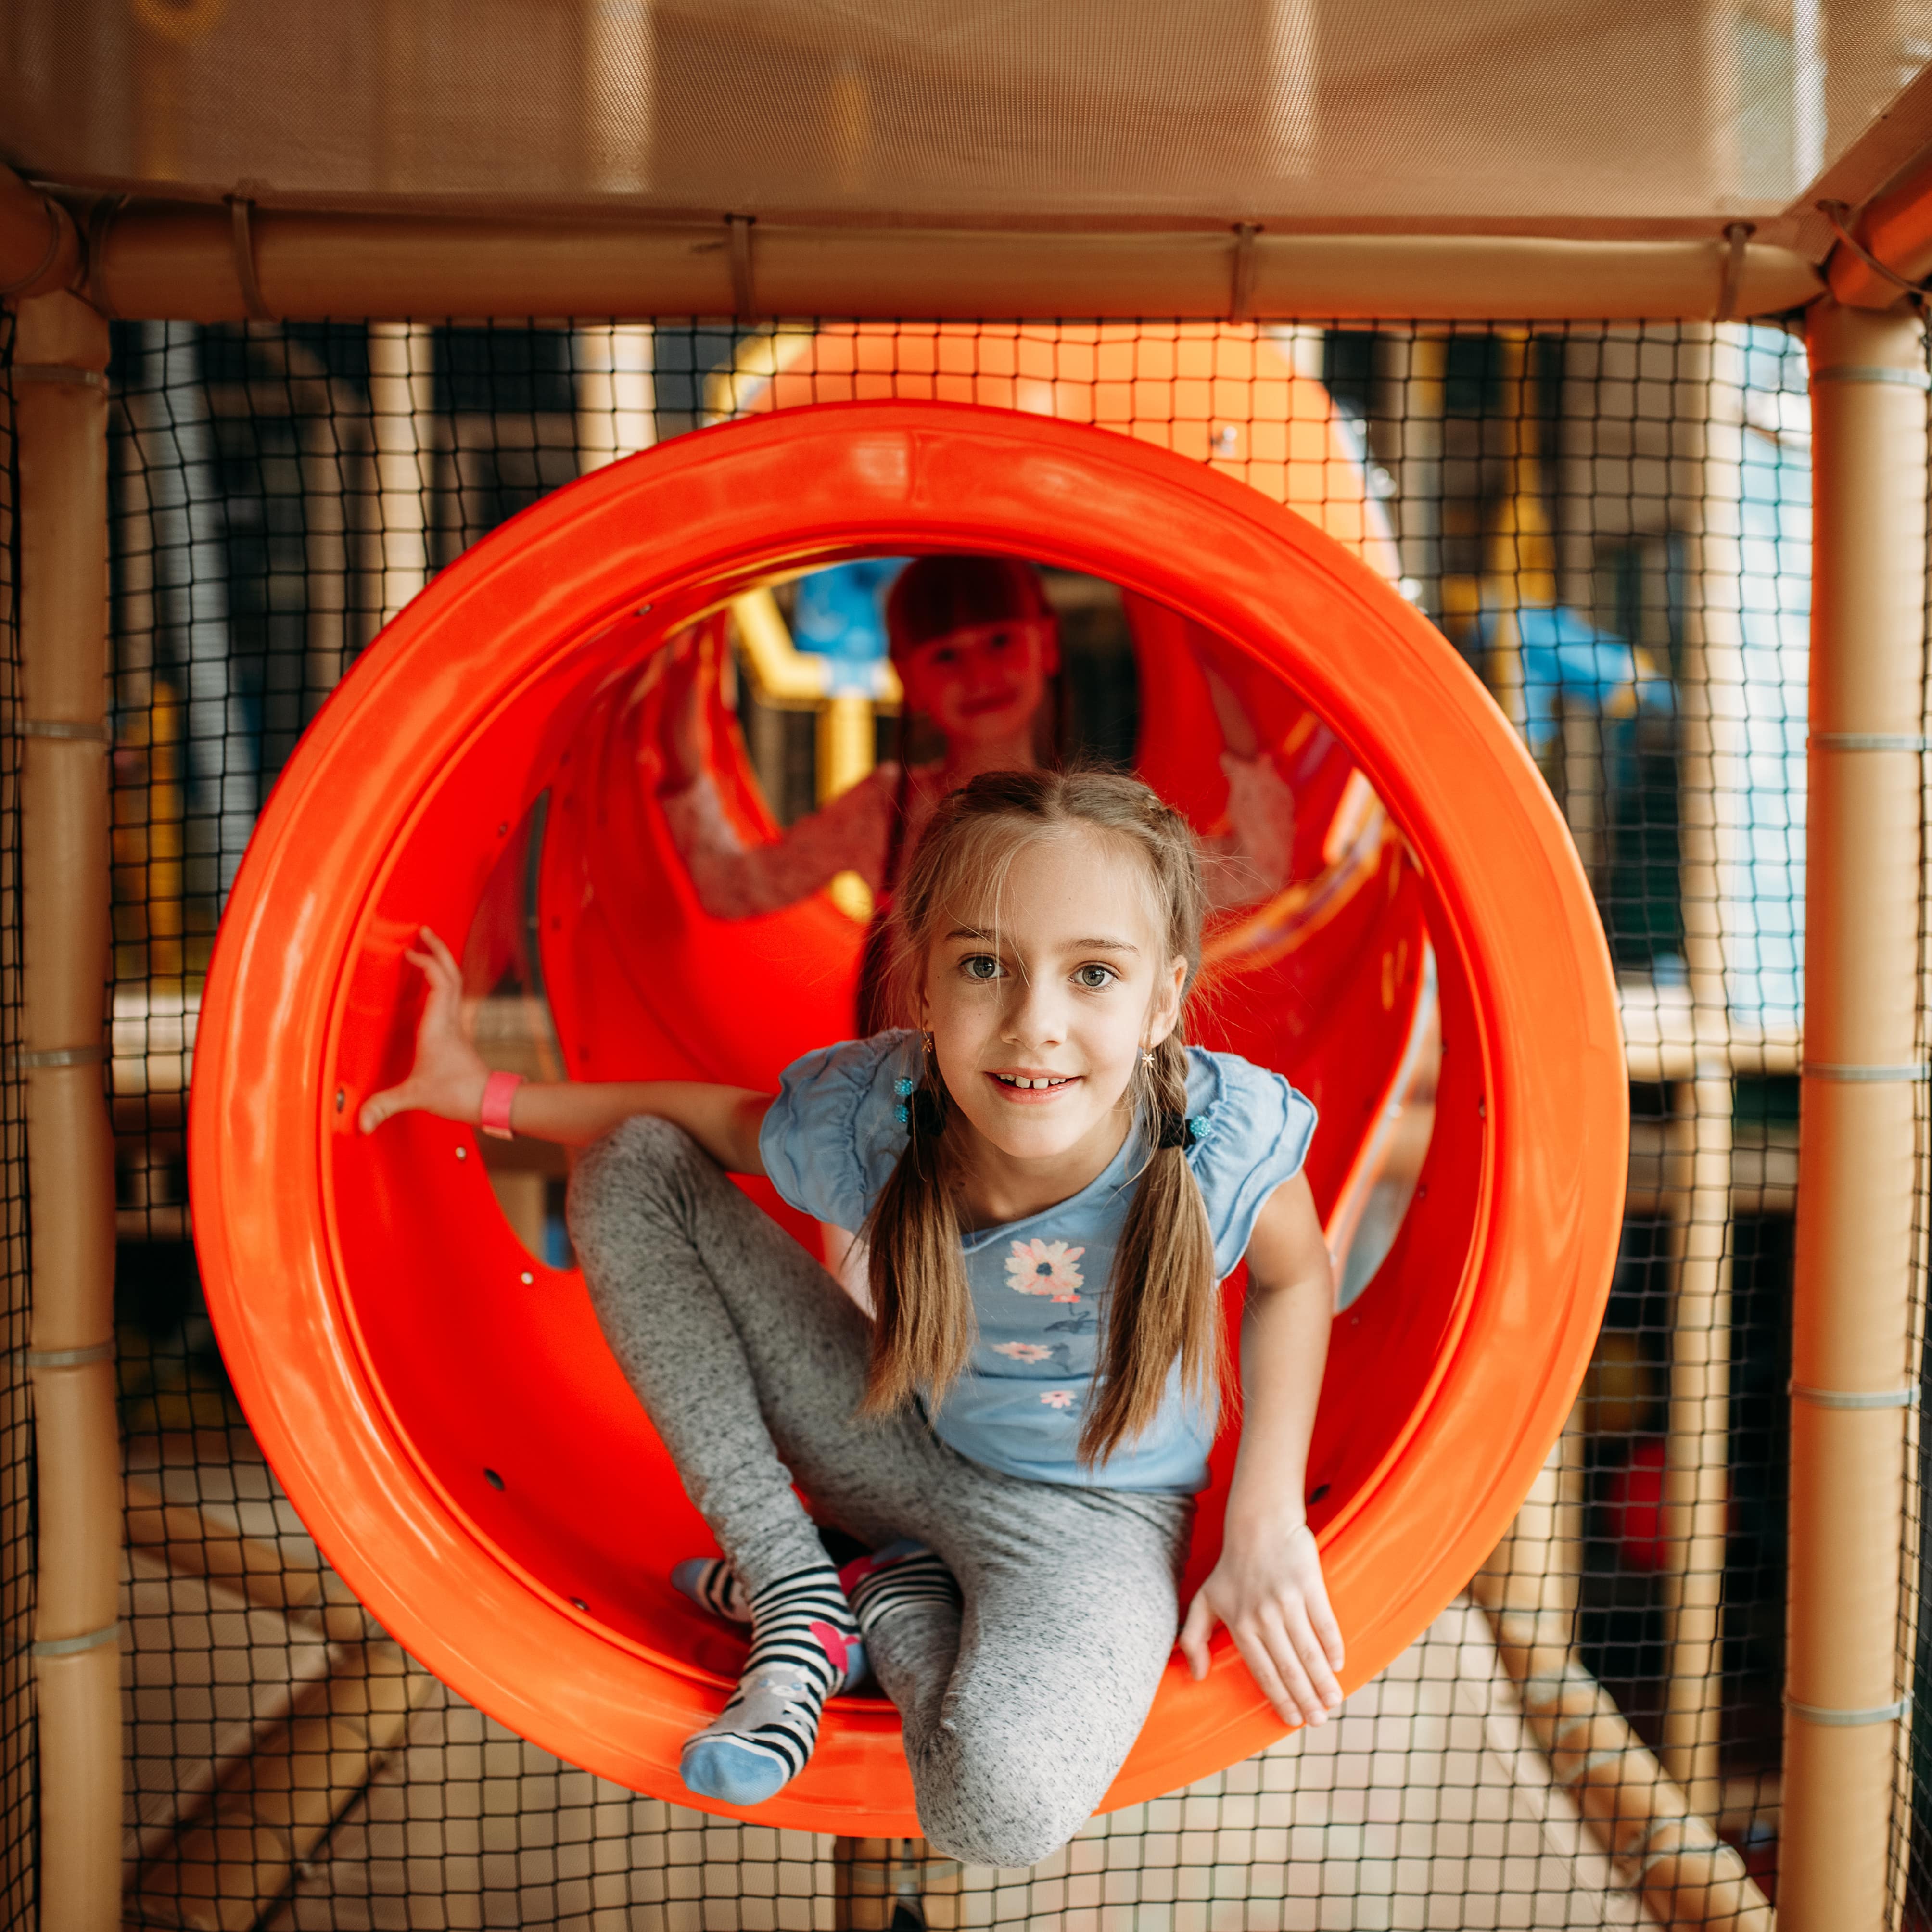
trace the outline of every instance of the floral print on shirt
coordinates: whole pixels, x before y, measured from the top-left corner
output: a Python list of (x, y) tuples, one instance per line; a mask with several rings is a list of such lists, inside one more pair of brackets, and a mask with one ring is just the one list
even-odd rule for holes
[(1035, 1364), (1048, 1360), (1055, 1352), (1052, 1347), (1020, 1341), (994, 1345), (993, 1352), (1018, 1361)]
[(1050, 1297), (1055, 1303), (1078, 1303), (1084, 1279), (1076, 1263), (1085, 1251), (1084, 1246), (1070, 1246), (1065, 1240), (1048, 1241), (1036, 1237), (1030, 1241), (1012, 1240), (1004, 1265), (1010, 1286), (1016, 1292)]
[(1071, 1390), (1057, 1389), (1044, 1391), (1039, 1398), (1042, 1404), (1052, 1408), (1063, 1410), (1070, 1408), (1076, 1400), (1076, 1392)]

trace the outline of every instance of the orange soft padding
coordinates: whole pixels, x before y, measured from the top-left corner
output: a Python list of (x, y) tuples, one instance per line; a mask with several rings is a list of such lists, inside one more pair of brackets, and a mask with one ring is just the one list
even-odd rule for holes
[[(1370, 1292), (1337, 1322), (1310, 1479), (1353, 1686), (1383, 1667), (1423, 1630), (1497, 1540), (1556, 1437), (1588, 1357), (1616, 1250), (1625, 1166), (1625, 1091), (1612, 982), (1589, 896), (1559, 818), (1502, 718), (1447, 643), (1372, 570), (1307, 522), (1198, 463), (1097, 429), (971, 405), (890, 401), (799, 409), (688, 436), (596, 472), (520, 515), (437, 578), (360, 659), (290, 761), (232, 891), (205, 995), (192, 1103), (191, 1185), (207, 1296), (236, 1386), (264, 1449), (331, 1562), (406, 1647), (468, 1699), (560, 1756), (632, 1787), (688, 1802), (675, 1772), (680, 1740), (720, 1708), (742, 1646), (670, 1590), (670, 1563), (710, 1544), (661, 1448), (602, 1344), (579, 1280), (532, 1264), (496, 1210), (472, 1132), (416, 1114), (359, 1137), (357, 1106), (407, 1066), (421, 989), (401, 956), (419, 922), (460, 935), (534, 798), (552, 794), (539, 909), (549, 988), (569, 1070), (598, 1078), (686, 1074), (766, 1086), (790, 1057), (849, 1030), (858, 932), (824, 899), (734, 926), (698, 914), (638, 764), (659, 643), (741, 589), (839, 557), (950, 548), (1005, 550), (1112, 580), (1135, 598), (1144, 670), (1184, 647), (1148, 612), (1204, 629), (1234, 654), (1250, 706), (1311, 710), (1370, 782), (1397, 833), (1340, 911), (1376, 946), (1376, 898), (1415, 894), (1437, 958), (1444, 1050), (1432, 1147), (1402, 1234)], [(1235, 934), (1220, 1024), (1297, 1078), (1318, 1059), (1334, 1137), (1348, 1138), (1349, 1042), (1400, 1000), (1388, 950), (1372, 972), (1325, 972), (1334, 1024), (1270, 970), (1274, 928)], [(1252, 1753), (1282, 1730), (1224, 1637), (1204, 1684), (1173, 1667), (1108, 1804), (1144, 1799)], [(876, 1700), (840, 1700), (808, 1772), (757, 1815), (780, 1826), (880, 1836), (916, 1829), (893, 1712)], [(1217, 740), (1202, 732), (1162, 753), (1166, 783), (1208, 782)], [(1219, 1536), (1211, 1494), (1194, 1552), (1198, 1576)], [(728, 798), (745, 776), (722, 736)]]

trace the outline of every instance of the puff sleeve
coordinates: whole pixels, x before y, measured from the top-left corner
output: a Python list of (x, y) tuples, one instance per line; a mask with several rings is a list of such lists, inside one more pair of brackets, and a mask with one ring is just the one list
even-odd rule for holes
[(1193, 1048), (1190, 1051), (1189, 1098), (1190, 1115), (1196, 1122), (1196, 1138), (1187, 1156), (1205, 1202), (1214, 1244), (1216, 1278), (1224, 1278), (1238, 1266), (1245, 1253), (1261, 1208), (1277, 1186), (1301, 1170), (1318, 1118), (1314, 1106), (1282, 1076), (1235, 1056)]
[(907, 1132), (896, 1118), (896, 1079), (916, 1075), (917, 1036), (897, 1030), (813, 1051), (791, 1064), (781, 1076), (780, 1091), (764, 1117), (759, 1145), (766, 1172), (778, 1193), (788, 1204), (822, 1221), (853, 1231), (860, 1228), (904, 1147)]

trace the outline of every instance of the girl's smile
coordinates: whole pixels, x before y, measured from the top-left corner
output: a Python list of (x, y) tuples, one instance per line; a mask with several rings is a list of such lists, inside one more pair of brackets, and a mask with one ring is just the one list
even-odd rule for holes
[(1065, 1096), (1080, 1082), (1080, 1076), (1064, 1073), (1057, 1074), (1031, 1070), (1022, 1072), (1000, 1071), (990, 1073), (987, 1077), (992, 1082), (1001, 1101), (1008, 1104), (1028, 1106), (1047, 1105)]

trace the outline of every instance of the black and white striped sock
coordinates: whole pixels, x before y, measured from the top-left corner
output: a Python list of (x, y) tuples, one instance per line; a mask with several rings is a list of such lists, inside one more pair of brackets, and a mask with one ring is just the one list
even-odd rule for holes
[(941, 1558), (926, 1546), (905, 1539), (847, 1565), (839, 1574), (861, 1632), (868, 1636), (882, 1622), (899, 1610), (916, 1605), (939, 1604), (956, 1606), (961, 1600), (958, 1583)]
[(676, 1588), (701, 1608), (726, 1620), (746, 1624), (753, 1620), (751, 1602), (727, 1558), (688, 1558), (675, 1565), (670, 1578)]
[[(737, 1623), (749, 1623), (753, 1617), (749, 1598), (728, 1560), (722, 1557), (688, 1558), (676, 1564), (670, 1575), (674, 1586), (698, 1606), (717, 1616)], [(818, 1524), (818, 1534), (831, 1562), (843, 1572), (854, 1558), (870, 1555), (863, 1544), (834, 1525)]]
[(778, 1580), (750, 1598), (752, 1646), (737, 1688), (716, 1720), (686, 1742), (680, 1768), (687, 1789), (730, 1804), (749, 1806), (764, 1802), (804, 1768), (815, 1743), (825, 1701), (863, 1675), (866, 1668), (860, 1632), (836, 1573), (827, 1564)]

